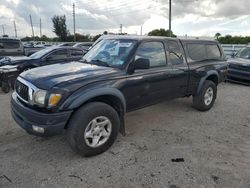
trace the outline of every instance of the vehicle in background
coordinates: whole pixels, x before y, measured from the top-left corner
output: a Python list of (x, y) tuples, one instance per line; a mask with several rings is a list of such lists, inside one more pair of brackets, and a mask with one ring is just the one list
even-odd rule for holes
[(0, 62), (2, 66), (0, 66), (0, 83), (4, 83), (2, 89), (5, 93), (9, 91), (15, 80), (20, 73), (27, 70), (38, 67), (43, 66), (59, 63), (65, 63), (79, 60), (83, 57), (83, 53), (82, 49), (78, 48), (68, 47), (53, 47), (45, 49), (33, 54), (29, 57), (24, 56), (18, 57), (6, 57), (0, 60)]
[(24, 55), (24, 48), (22, 43), (19, 39), (6, 37), (1, 37), (0, 40), (0, 56), (17, 56)]
[(228, 61), (229, 64), (227, 78), (228, 81), (242, 84), (250, 86), (250, 46), (247, 46), (243, 48), (235, 54), (232, 55), (232, 59), (231, 57)]
[(75, 43), (77, 44), (73, 45), (73, 47), (80, 48), (84, 51), (85, 55), (89, 50), (90, 48), (93, 44), (93, 42), (78, 42), (80, 43)]
[(33, 47), (24, 47), (24, 54), (25, 56), (29, 56), (45, 48), (44, 46), (40, 46), (39, 48), (39, 46), (37, 47), (31, 46)]
[(0, 69), (2, 65), (3, 66), (10, 65), (16, 66), (19, 71), (22, 72), (29, 69), (42, 66), (54, 64), (59, 63), (63, 63), (71, 61), (76, 61), (81, 59), (84, 53), (83, 53), (82, 49), (78, 48), (68, 47), (62, 47), (54, 46), (56, 47), (52, 47), (46, 48), (35, 53), (28, 57), (24, 56), (16, 57), (6, 57), (0, 60)]
[(114, 142), (119, 131), (124, 135), (125, 131), (124, 117), (125, 113), (167, 100), (182, 97), (193, 96), (193, 106), (200, 111), (207, 111), (211, 109), (217, 97), (217, 85), (225, 80), (227, 71), (227, 62), (220, 44), (216, 41), (192, 40), (182, 40), (164, 37), (114, 36), (107, 39), (103, 39), (90, 49), (81, 61), (62, 64), (57, 64), (39, 68), (24, 72), (17, 79), (11, 101), (12, 115), (16, 122), (29, 133), (39, 136), (50, 136), (61, 133), (66, 128), (68, 141), (73, 150), (83, 156), (90, 156), (99, 154), (107, 150)]

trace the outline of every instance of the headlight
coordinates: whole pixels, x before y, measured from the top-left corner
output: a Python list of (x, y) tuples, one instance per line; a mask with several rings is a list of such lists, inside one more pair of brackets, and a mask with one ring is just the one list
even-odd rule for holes
[(47, 93), (47, 91), (43, 90), (39, 90), (35, 92), (34, 97), (34, 103), (38, 105), (43, 106), (45, 105), (45, 100)]
[(61, 94), (51, 94), (49, 98), (48, 107), (52, 107), (56, 106), (59, 102), (61, 100), (62, 96)]

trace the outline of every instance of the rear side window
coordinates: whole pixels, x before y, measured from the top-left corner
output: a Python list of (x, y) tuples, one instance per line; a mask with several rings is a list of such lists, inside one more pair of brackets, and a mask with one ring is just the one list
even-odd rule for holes
[(79, 50), (71, 50), (71, 56), (74, 57), (79, 56), (83, 56), (83, 52)]
[(204, 44), (188, 44), (187, 47), (188, 52), (189, 56), (192, 60), (201, 60), (206, 59), (206, 49)]
[(219, 48), (218, 45), (214, 44), (187, 44), (187, 48), (189, 56), (192, 60), (196, 61), (210, 59), (214, 59), (219, 58), (221, 57), (221, 53)]
[(221, 53), (218, 47), (218, 45), (213, 44), (209, 45), (211, 44), (207, 45), (206, 44), (207, 52), (207, 57), (210, 59), (214, 59), (219, 58), (221, 57)]
[(149, 59), (150, 63), (150, 67), (166, 66), (166, 56), (164, 47), (163, 43), (159, 42), (145, 42), (140, 45), (136, 54), (135, 60), (136, 59), (140, 58)]
[(167, 46), (168, 46), (169, 54), (169, 60), (170, 64), (175, 65), (181, 64), (183, 63), (181, 49), (180, 51), (180, 47), (176, 41), (168, 41)]
[(0, 49), (15, 49), (20, 48), (20, 42), (18, 41), (0, 41)]

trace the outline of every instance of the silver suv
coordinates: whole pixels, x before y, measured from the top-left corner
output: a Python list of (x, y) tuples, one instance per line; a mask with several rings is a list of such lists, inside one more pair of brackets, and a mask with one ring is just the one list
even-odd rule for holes
[(22, 42), (18, 39), (6, 37), (0, 37), (0, 57), (3, 56), (13, 56), (24, 55), (24, 48)]

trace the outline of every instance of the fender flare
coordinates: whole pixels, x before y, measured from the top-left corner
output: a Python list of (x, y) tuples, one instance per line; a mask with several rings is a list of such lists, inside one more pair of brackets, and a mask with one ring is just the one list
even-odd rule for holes
[(72, 109), (70, 110), (78, 108), (83, 104), (89, 100), (96, 97), (100, 96), (107, 95), (113, 96), (117, 98), (121, 101), (124, 112), (126, 112), (126, 101), (123, 95), (118, 89), (107, 87), (103, 88), (99, 88), (88, 90), (87, 92), (85, 91), (79, 91), (75, 93), (72, 94), (62, 105), (60, 109), (65, 109), (63, 108)]
[(215, 75), (217, 78), (219, 82), (219, 73), (215, 70), (211, 70), (209, 71), (208, 71), (206, 75), (203, 77), (201, 79), (199, 83), (198, 88), (196, 94), (199, 94), (201, 91), (202, 87), (209, 76)]
[(96, 97), (101, 96), (107, 95), (115, 97), (119, 100), (120, 100), (122, 107), (122, 113), (120, 116), (120, 132), (124, 137), (125, 135), (125, 122), (124, 117), (126, 110), (126, 101), (124, 95), (119, 90), (115, 88), (106, 87), (104, 88), (99, 88), (88, 90), (89, 91), (84, 90), (80, 90), (77, 92), (73, 94), (62, 104), (60, 109), (63, 110), (61, 109), (73, 110), (78, 108), (88, 101), (89, 100)]

